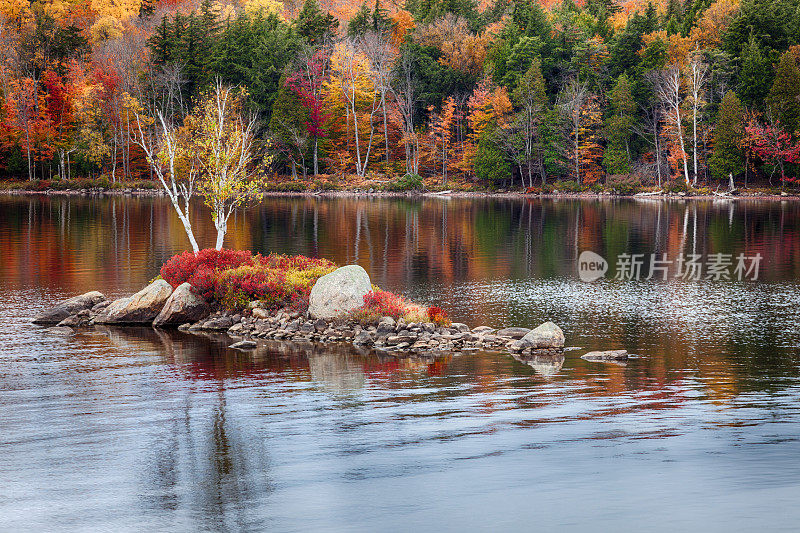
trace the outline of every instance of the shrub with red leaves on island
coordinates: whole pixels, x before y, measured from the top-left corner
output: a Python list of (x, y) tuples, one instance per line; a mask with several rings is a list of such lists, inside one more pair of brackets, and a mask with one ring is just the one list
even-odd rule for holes
[(451, 322), (447, 314), (444, 310), (436, 306), (432, 306), (427, 309), (428, 320), (438, 325), (444, 326), (448, 326)]
[(203, 249), (196, 253), (188, 251), (174, 256), (163, 265), (160, 271), (161, 277), (175, 288), (185, 282), (190, 283), (195, 290), (209, 301), (214, 296), (216, 280), (219, 272), (244, 265), (253, 263), (253, 254), (248, 251), (240, 251), (225, 249), (218, 250), (214, 249)]
[(261, 300), (267, 308), (288, 305), (300, 311), (308, 305), (308, 295), (317, 279), (333, 270), (337, 266), (328, 260), (301, 256), (289, 256), (274, 254), (268, 256), (254, 255), (248, 251), (203, 249), (197, 253), (187, 252), (174, 256), (162, 266), (161, 276), (174, 287), (188, 281), (207, 301), (215, 300), (225, 307), (232, 309), (244, 307), (250, 301)]
[[(185, 252), (169, 259), (161, 268), (161, 277), (174, 287), (187, 282), (208, 301), (215, 301), (227, 309), (241, 309), (252, 301), (260, 301), (265, 308), (289, 307), (297, 312), (305, 312), (308, 308), (309, 297), (312, 287), (320, 277), (333, 271), (336, 267), (334, 263), (325, 259), (274, 254), (263, 256), (246, 251), (204, 249), (197, 253)], [(386, 315), (396, 319), (403, 318), (408, 322), (433, 322), (439, 325), (449, 325), (450, 321), (444, 311), (437, 307), (426, 308), (408, 301), (401, 296), (375, 288), (364, 297), (364, 306), (354, 311), (350, 317), (363, 323), (376, 322)]]
[(387, 291), (373, 288), (373, 290), (364, 296), (364, 304), (361, 308), (354, 310), (351, 314), (351, 319), (365, 324), (378, 322), (383, 317), (389, 316), (397, 320), (402, 318), (407, 322), (432, 322), (438, 325), (449, 325), (450, 323), (446, 313), (441, 309), (437, 307), (426, 308), (408, 301), (403, 297)]
[(335, 264), (324, 259), (309, 258), (304, 256), (291, 256), (271, 255), (266, 257), (256, 256), (253, 263), (218, 272), (215, 288), (214, 297), (224, 306), (230, 309), (243, 307), (250, 301), (259, 300), (266, 308), (275, 308), (288, 305), (298, 312), (307, 310), (310, 292), (317, 279), (336, 268)]

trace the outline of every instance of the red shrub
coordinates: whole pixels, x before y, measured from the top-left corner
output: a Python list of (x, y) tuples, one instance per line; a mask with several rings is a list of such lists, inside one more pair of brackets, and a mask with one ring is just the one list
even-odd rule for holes
[(427, 309), (427, 314), (429, 321), (441, 326), (446, 326), (450, 324), (449, 318), (447, 314), (444, 310), (436, 306), (432, 306)]
[(364, 296), (364, 307), (379, 317), (390, 316), (395, 319), (398, 319), (406, 313), (407, 307), (407, 303), (405, 299), (400, 296), (387, 291), (378, 290), (370, 292)]
[(187, 281), (207, 300), (215, 299), (225, 307), (232, 309), (243, 307), (250, 301), (259, 300), (270, 306), (290, 305), (299, 310), (308, 306), (308, 299), (311, 288), (318, 278), (337, 266), (326, 259), (272, 254), (268, 256), (253, 255), (248, 251), (204, 249), (197, 253), (187, 252), (172, 257), (161, 267), (161, 276), (174, 287)]
[(257, 261), (261, 264), (270, 268), (275, 268), (283, 270), (305, 270), (318, 267), (327, 268), (331, 268), (336, 266), (334, 263), (326, 259), (318, 258), (312, 258), (300, 255), (292, 256), (277, 254), (271, 254), (267, 256), (259, 256)]
[(250, 251), (203, 249), (196, 254), (188, 251), (170, 258), (162, 267), (160, 272), (162, 277), (175, 288), (182, 283), (188, 282), (201, 294), (208, 300), (213, 295), (216, 275), (220, 271), (238, 267), (247, 264), (253, 264), (253, 257)]
[(270, 305), (276, 305), (284, 301), (289, 295), (285, 281), (284, 273), (276, 269), (265, 268), (260, 266), (247, 266), (226, 270), (219, 273), (215, 282), (214, 291), (214, 296), (227, 307), (233, 308), (244, 302), (255, 300), (261, 300)]

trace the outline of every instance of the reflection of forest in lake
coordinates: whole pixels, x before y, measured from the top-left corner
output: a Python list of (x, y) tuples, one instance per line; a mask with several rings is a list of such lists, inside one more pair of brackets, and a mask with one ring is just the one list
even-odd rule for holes
[[(624, 253), (666, 253), (672, 258), (681, 253), (761, 253), (765, 258), (763, 278), (768, 281), (794, 280), (800, 271), (798, 232), (800, 202), (717, 201), (685, 202), (613, 200), (550, 200), (322, 198), (267, 198), (260, 206), (236, 214), (226, 245), (233, 248), (323, 256), (343, 264), (357, 262), (366, 268), (377, 282), (403, 289), (428, 282), (446, 285), (493, 280), (575, 278), (575, 260), (581, 250), (592, 250), (610, 259)], [(184, 232), (166, 200), (149, 198), (13, 197), (0, 198), (0, 247), (4, 260), (1, 268), (11, 283), (77, 290), (93, 283), (136, 285), (155, 274), (164, 259), (186, 248)], [(209, 217), (199, 203), (194, 211), (194, 221), (201, 244), (210, 245), (214, 236)]]

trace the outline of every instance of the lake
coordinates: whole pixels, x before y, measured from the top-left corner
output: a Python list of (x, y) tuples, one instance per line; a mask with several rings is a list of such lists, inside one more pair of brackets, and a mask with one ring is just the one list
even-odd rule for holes
[[(128, 197), (0, 196), (0, 480), (0, 531), (501, 531), (505, 530), (796, 531), (800, 509), (800, 202), (413, 198), (268, 198), (259, 206), (236, 214), (225, 246), (257, 252), (300, 253), (363, 266), (378, 286), (448, 310), (453, 320), (477, 325), (533, 327), (549, 319), (563, 327), (569, 348), (563, 361), (520, 361), (506, 354), (471, 352), (433, 359), (397, 358), (358, 353), (349, 347), (264, 343), (253, 354), (229, 350), (226, 336), (199, 337), (144, 328), (98, 328), (62, 338), (28, 323), (39, 309), (94, 288), (113, 298), (135, 292), (157, 275), (162, 262), (189, 246), (181, 226), (165, 199)], [(579, 256), (590, 250), (608, 262), (608, 274), (593, 282), (580, 281)], [(586, 349), (621, 349), (636, 355), (625, 365), (581, 360)], [(201, 245), (214, 245), (213, 225), (198, 204), (194, 222)], [(670, 267), (647, 280), (654, 254)], [(691, 256), (703, 271), (681, 270)]]

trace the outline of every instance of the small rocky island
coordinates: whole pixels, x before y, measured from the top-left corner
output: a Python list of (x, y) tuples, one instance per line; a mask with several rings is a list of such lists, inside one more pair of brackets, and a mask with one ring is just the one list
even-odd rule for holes
[[(550, 321), (533, 329), (514, 327), (499, 329), (450, 322), (445, 311), (436, 307), (425, 307), (373, 286), (366, 270), (357, 265), (338, 267), (329, 261), (298, 256), (259, 255), (229, 250), (203, 250), (196, 254), (189, 252), (173, 257), (163, 266), (159, 277), (137, 293), (112, 301), (96, 290), (63, 301), (33, 319), (34, 324), (49, 326), (48, 331), (68, 335), (76, 328), (88, 328), (97, 324), (123, 326), (150, 326), (158, 328), (176, 328), (189, 333), (224, 332), (235, 341), (230, 347), (242, 350), (257, 348), (257, 339), (329, 343), (345, 343), (399, 356), (473, 350), (507, 351), (518, 357), (560, 356), (566, 341), (562, 330)], [(612, 359), (621, 360), (625, 354), (615, 352)]]

